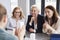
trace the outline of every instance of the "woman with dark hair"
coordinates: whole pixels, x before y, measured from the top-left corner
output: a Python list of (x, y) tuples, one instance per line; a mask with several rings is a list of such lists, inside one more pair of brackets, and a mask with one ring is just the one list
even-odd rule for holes
[(49, 34), (60, 34), (60, 30), (59, 32), (60, 28), (60, 19), (57, 12), (53, 6), (49, 5), (50, 6), (46, 6), (45, 9), (44, 13), (45, 15), (45, 23), (43, 25), (43, 32)]

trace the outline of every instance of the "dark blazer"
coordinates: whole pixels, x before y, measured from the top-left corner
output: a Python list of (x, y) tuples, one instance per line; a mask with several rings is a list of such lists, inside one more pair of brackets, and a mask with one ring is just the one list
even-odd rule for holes
[[(38, 14), (37, 21), (37, 28), (36, 32), (38, 33), (42, 33), (42, 29), (44, 21), (44, 17)], [(32, 22), (32, 26), (29, 25), (29, 23), (31, 19), (32, 15), (29, 15), (28, 18), (26, 26), (26, 30), (29, 31), (29, 28), (33, 28), (34, 30), (34, 22)]]

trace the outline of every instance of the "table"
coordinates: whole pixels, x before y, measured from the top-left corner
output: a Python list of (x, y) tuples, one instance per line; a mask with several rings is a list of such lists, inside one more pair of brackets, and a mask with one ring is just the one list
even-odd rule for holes
[[(49, 40), (50, 38), (50, 36), (46, 34), (42, 33), (36, 33), (36, 40)], [(26, 36), (24, 40), (29, 40), (30, 38), (30, 33), (28, 31), (25, 36)]]

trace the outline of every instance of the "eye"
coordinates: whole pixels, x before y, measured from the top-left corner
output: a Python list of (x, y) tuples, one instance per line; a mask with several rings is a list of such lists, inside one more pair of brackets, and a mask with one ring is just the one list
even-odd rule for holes
[(35, 9), (34, 12), (36, 11)]

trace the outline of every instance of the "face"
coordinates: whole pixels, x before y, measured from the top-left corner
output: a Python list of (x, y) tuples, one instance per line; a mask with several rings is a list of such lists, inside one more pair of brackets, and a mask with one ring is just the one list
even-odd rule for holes
[(32, 8), (31, 11), (32, 16), (36, 17), (37, 14), (38, 16), (39, 10), (38, 12), (37, 8)]
[(19, 18), (20, 14), (20, 9), (16, 9), (14, 13), (14, 16), (17, 18)]
[(50, 18), (53, 16), (53, 11), (47, 8), (46, 8), (44, 12), (47, 17)]

